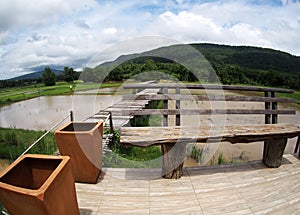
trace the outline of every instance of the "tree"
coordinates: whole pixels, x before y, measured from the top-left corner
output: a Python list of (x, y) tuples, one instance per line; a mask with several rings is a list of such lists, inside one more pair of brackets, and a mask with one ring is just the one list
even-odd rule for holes
[(146, 61), (142, 67), (142, 71), (153, 71), (157, 70), (157, 67), (155, 61), (153, 59), (150, 59), (146, 60)]
[(78, 75), (77, 75), (76, 71), (73, 70), (73, 68), (65, 67), (64, 68), (64, 80), (67, 82), (73, 82), (73, 81), (78, 79)]
[(56, 76), (54, 72), (53, 73), (51, 69), (48, 65), (47, 67), (45, 67), (43, 75), (43, 81), (46, 87), (47, 86), (54, 86), (56, 83)]

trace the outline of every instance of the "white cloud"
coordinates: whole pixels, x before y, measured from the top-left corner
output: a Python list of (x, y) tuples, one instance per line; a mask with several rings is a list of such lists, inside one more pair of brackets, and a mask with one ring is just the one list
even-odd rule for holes
[(75, 25), (81, 28), (88, 29), (92, 28), (87, 24), (87, 22), (86, 21), (81, 19), (82, 20), (77, 20), (75, 21)]
[(160, 34), (166, 34), (167, 36), (174, 37), (180, 41), (197, 42), (215, 42), (231, 44), (246, 44), (253, 43), (255, 40), (256, 45), (271, 45), (261, 37), (261, 31), (258, 29), (248, 24), (241, 23), (233, 24), (229, 26), (222, 24), (224, 23), (219, 24), (214, 20), (210, 18), (204, 17), (202, 15), (184, 11), (177, 14), (177, 15), (171, 12), (166, 12), (159, 17), (158, 21), (151, 26), (150, 31), (154, 32), (158, 32)]
[(103, 33), (109, 35), (115, 35), (117, 33), (117, 29), (112, 27), (110, 28), (104, 28)]
[(5, 40), (6, 41), (9, 34), (8, 31), (1, 32), (0, 30), (0, 45), (1, 45), (5, 44)]
[(281, 0), (282, 4), (284, 5), (288, 5), (295, 4), (299, 3), (299, 0)]
[(213, 36), (221, 33), (222, 29), (214, 23), (211, 19), (203, 17), (203, 16), (185, 11), (181, 12), (177, 15), (173, 13), (168, 11), (161, 15), (160, 16), (158, 22), (153, 25), (159, 27), (156, 30), (154, 26), (153, 32), (158, 30), (162, 35), (164, 31), (168, 36), (177, 35), (179, 39), (183, 41), (188, 40), (194, 40), (197, 38), (202, 38), (202, 40), (207, 40)]
[(244, 1), (221, 1), (217, 2), (212, 2), (191, 6), (189, 10), (176, 13), (170, 12), (166, 12), (160, 15), (158, 19), (152, 24), (148, 32), (155, 32), (175, 38), (185, 42), (209, 42), (242, 45), (260, 46), (279, 49), (300, 55), (300, 47), (295, 35), (300, 35), (300, 8), (300, 4), (293, 4), (293, 6), (285, 6), (285, 7), (270, 5), (256, 5), (250, 4)]
[(28, 1), (18, 0), (1, 0), (0, 15), (0, 30), (2, 31), (9, 30), (13, 28), (23, 28), (34, 26), (38, 26), (55, 22), (59, 20), (60, 16), (65, 15), (72, 15), (72, 13), (82, 10), (87, 10), (97, 4), (92, 0), (83, 1), (79, 0), (54, 0), (48, 1), (32, 0)]
[(23, 72), (40, 65), (53, 64), (65, 66), (84, 67), (84, 61), (90, 58), (98, 52), (118, 42), (134, 37), (154, 35), (168, 37), (185, 43), (192, 42), (209, 42), (236, 45), (250, 45), (274, 48), (300, 55), (300, 42), (298, 38), (300, 34), (300, 4), (296, 1), (286, 0), (279, 4), (268, 4), (268, 0), (261, 4), (255, 4), (245, 0), (238, 1), (228, 0), (230, 1), (220, 0), (198, 2), (184, 0), (163, 1), (159, 0), (145, 1), (133, 0), (129, 1), (79, 0), (60, 0), (46, 1), (34, 0), (30, 1), (16, 0), (1, 0), (0, 13), (0, 58), (1, 64), (0, 79), (16, 76), (16, 72)]

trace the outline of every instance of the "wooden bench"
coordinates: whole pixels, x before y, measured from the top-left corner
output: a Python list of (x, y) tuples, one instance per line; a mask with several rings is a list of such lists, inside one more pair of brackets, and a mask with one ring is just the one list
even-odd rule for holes
[[(154, 95), (140, 94), (125, 95), (123, 99), (134, 100), (162, 100), (164, 109), (144, 109), (136, 111), (127, 110), (123, 110), (123, 114), (128, 114), (133, 116), (154, 115), (163, 115), (163, 127), (125, 127), (121, 128), (121, 144), (128, 146), (146, 147), (160, 144), (163, 156), (163, 161), (162, 174), (164, 178), (180, 178), (182, 174), (183, 163), (185, 158), (186, 144), (192, 142), (201, 142), (205, 143), (225, 141), (232, 143), (247, 143), (260, 141), (264, 141), (263, 162), (268, 167), (280, 167), (285, 147), (287, 143), (287, 139), (300, 136), (300, 126), (291, 124), (278, 124), (278, 115), (291, 114), (296, 114), (295, 110), (285, 109), (279, 110), (278, 103), (291, 103), (296, 102), (292, 99), (275, 97), (277, 93), (291, 93), (294, 91), (287, 89), (281, 89), (257, 87), (236, 86), (204, 85), (191, 84), (187, 85), (177, 84), (150, 84), (145, 87), (150, 88), (161, 89), (162, 94)], [(247, 117), (254, 114), (264, 116), (264, 123), (247, 125), (241, 124), (227, 125), (227, 123), (219, 125), (215, 124), (191, 126), (181, 126), (181, 115), (210, 115), (211, 117), (215, 115), (232, 115), (237, 114)], [(226, 104), (206, 109), (186, 109), (180, 108), (181, 104), (184, 100), (196, 103), (200, 101), (219, 102)], [(245, 103), (254, 102), (262, 103), (263, 108), (253, 109), (242, 108), (234, 109), (227, 108), (227, 102), (241, 102)], [(175, 122), (173, 126), (168, 126), (168, 119), (169, 115), (175, 115)], [(255, 92), (255, 95), (245, 96), (228, 92), (240, 91), (244, 93)], [(141, 85), (125, 85), (124, 88), (140, 90)], [(176, 109), (169, 109), (169, 103), (173, 101), (176, 105)], [(194, 90), (203, 90), (202, 94), (193, 95)], [(226, 91), (217, 95), (213, 93), (219, 91)]]

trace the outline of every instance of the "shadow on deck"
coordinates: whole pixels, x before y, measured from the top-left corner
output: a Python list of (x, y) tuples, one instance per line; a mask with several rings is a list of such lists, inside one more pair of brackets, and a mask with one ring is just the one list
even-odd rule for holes
[(76, 183), (77, 196), (79, 204), (80, 211), (82, 215), (110, 214), (300, 214), (300, 160), (291, 154), (285, 154), (282, 166), (278, 168), (267, 168), (259, 161), (242, 164), (208, 167), (201, 167), (185, 168), (183, 177), (177, 180), (163, 179), (159, 177), (161, 169), (122, 169), (112, 168), (104, 169), (97, 184), (86, 184)]

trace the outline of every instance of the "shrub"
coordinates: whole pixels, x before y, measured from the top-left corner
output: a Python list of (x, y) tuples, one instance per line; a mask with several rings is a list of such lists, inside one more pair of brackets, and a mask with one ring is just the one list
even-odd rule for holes
[(6, 143), (10, 146), (18, 146), (18, 142), (16, 133), (12, 131), (13, 132), (8, 132), (5, 134), (5, 138), (4, 142), (8, 142)]

